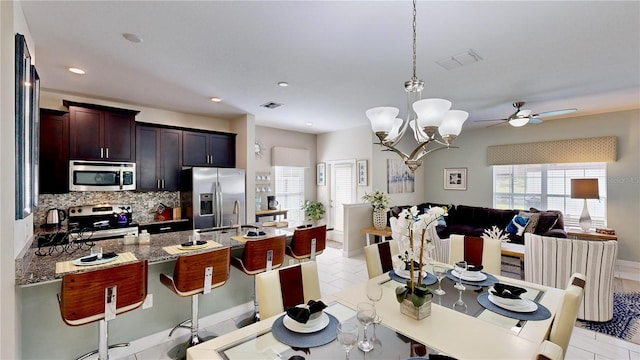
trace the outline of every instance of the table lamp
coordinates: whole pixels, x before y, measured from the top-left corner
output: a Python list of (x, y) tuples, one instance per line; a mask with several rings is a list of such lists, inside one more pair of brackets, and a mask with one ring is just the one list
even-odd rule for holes
[(584, 232), (588, 232), (592, 224), (587, 205), (587, 199), (599, 199), (598, 179), (583, 178), (585, 179), (571, 179), (571, 198), (584, 199), (583, 209), (579, 221), (580, 227)]

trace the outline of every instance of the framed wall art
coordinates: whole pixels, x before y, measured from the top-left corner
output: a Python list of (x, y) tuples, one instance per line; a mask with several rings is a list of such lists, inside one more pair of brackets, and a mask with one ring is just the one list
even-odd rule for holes
[(317, 166), (317, 184), (318, 186), (322, 186), (326, 185), (326, 164), (324, 163), (318, 163)]
[(467, 168), (444, 168), (444, 190), (467, 190)]
[(357, 164), (357, 182), (358, 186), (367, 186), (368, 184), (368, 171), (367, 160), (358, 160), (356, 164)]
[(415, 175), (401, 159), (387, 159), (387, 189), (389, 194), (402, 193), (413, 193), (415, 190)]

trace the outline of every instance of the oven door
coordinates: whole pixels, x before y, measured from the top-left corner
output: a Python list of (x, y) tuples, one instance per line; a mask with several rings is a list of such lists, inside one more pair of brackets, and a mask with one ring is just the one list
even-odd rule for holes
[(100, 162), (78, 161), (70, 161), (69, 174), (69, 191), (108, 191), (135, 190), (135, 164), (131, 163), (116, 163)]

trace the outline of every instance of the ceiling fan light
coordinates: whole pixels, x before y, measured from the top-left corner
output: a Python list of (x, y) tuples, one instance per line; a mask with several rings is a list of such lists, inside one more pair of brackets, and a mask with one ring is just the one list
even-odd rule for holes
[(381, 132), (390, 132), (393, 127), (395, 119), (399, 112), (399, 109), (394, 107), (376, 107), (374, 108), (368, 109), (365, 113), (370, 120), (372, 129), (374, 133)]
[(429, 99), (425, 99), (419, 100), (413, 103), (412, 106), (418, 118), (418, 124), (420, 128), (429, 127), (439, 127), (443, 120), (444, 115), (450, 108), (452, 103), (449, 100), (436, 98)]
[(517, 127), (521, 127), (525, 125), (529, 122), (529, 117), (526, 117), (522, 118), (514, 118), (509, 120), (509, 124), (512, 126)]
[(442, 123), (438, 130), (441, 136), (448, 136), (452, 135), (457, 136), (459, 135), (462, 129), (463, 124), (468, 119), (469, 113), (465, 111), (459, 110), (449, 110), (445, 115)]

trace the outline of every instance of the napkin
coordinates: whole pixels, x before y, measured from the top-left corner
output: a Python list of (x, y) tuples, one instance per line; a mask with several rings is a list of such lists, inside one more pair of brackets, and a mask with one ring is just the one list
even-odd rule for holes
[(493, 295), (504, 298), (511, 299), (520, 299), (520, 295), (526, 292), (526, 289), (519, 287), (511, 285), (500, 283), (495, 283), (491, 292)]
[(296, 321), (300, 323), (306, 324), (309, 319), (310, 315), (323, 310), (328, 306), (318, 299), (318, 301), (310, 300), (307, 304), (307, 306), (297, 306), (289, 308), (286, 312), (289, 317)]
[(252, 237), (263, 236), (267, 234), (263, 231), (257, 231), (259, 232), (253, 231), (249, 231), (246, 236), (248, 237)]
[(467, 270), (468, 271), (474, 272), (478, 272), (482, 270), (483, 269), (483, 265), (475, 265), (469, 264)]
[[(194, 245), (194, 244), (191, 240), (191, 242), (186, 242), (181, 244), (182, 247), (189, 247)], [(206, 241), (202, 240), (197, 240), (195, 244), (198, 245), (202, 245), (206, 244)]]
[(307, 225), (302, 224), (304, 225), (300, 225), (295, 228), (300, 229), (308, 228), (312, 226), (312, 224), (305, 224)]
[[(81, 262), (93, 262), (97, 260), (99, 260), (98, 259), (97, 255), (96, 255), (80, 259)], [(117, 256), (118, 255), (114, 252), (109, 252), (107, 253), (103, 253), (102, 255), (102, 259), (107, 259), (112, 258)]]

